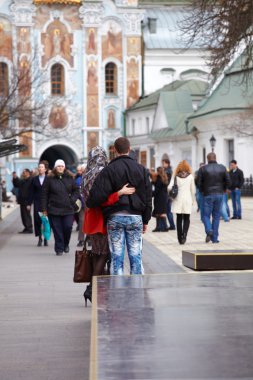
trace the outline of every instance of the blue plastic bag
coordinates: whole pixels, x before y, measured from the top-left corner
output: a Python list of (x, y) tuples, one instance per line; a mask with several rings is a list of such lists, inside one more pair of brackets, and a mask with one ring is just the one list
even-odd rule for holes
[(51, 233), (51, 227), (47, 216), (46, 216), (41, 213), (39, 213), (42, 223), (41, 227), (41, 231), (44, 238), (44, 239), (48, 241), (50, 239)]

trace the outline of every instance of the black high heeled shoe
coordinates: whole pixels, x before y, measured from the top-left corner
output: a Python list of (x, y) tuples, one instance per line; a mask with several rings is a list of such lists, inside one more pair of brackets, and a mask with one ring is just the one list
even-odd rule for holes
[(48, 246), (48, 242), (45, 238), (44, 241), (44, 246)]
[(41, 247), (42, 245), (42, 239), (40, 236), (37, 244), (38, 247)]
[(89, 300), (92, 304), (92, 286), (90, 285), (88, 285), (83, 295), (85, 300), (85, 307), (87, 307), (87, 300)]

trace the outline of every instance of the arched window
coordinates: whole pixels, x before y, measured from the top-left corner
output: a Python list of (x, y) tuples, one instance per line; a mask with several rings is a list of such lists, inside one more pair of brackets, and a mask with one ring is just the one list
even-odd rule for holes
[(105, 90), (106, 94), (110, 94), (117, 95), (117, 65), (111, 62), (105, 66)]
[(54, 95), (63, 96), (65, 92), (65, 87), (64, 70), (63, 66), (60, 64), (54, 64), (51, 69), (51, 95)]
[(8, 67), (6, 63), (0, 62), (0, 96), (7, 96), (8, 94), (9, 89), (8, 82)]

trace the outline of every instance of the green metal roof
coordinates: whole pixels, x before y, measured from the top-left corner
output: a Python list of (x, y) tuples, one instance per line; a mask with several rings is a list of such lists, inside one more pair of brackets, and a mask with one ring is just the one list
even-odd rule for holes
[(196, 112), (188, 118), (193, 119), (197, 117), (209, 117), (215, 113), (223, 114), (224, 115), (235, 111), (236, 110), (243, 110), (249, 108), (253, 103), (253, 72), (252, 70), (249, 79), (246, 84), (243, 75), (244, 75), (242, 63), (243, 61), (243, 56), (240, 56), (231, 67), (224, 75), (221, 81), (209, 96), (206, 100), (204, 100)]
[(159, 97), (161, 92), (173, 92), (179, 89), (185, 90), (190, 94), (192, 98), (197, 97), (204, 96), (207, 91), (208, 85), (207, 83), (199, 80), (185, 80), (183, 81), (177, 80), (148, 95), (141, 99), (130, 108), (126, 112), (134, 110), (139, 110), (143, 108), (154, 106), (158, 104)]

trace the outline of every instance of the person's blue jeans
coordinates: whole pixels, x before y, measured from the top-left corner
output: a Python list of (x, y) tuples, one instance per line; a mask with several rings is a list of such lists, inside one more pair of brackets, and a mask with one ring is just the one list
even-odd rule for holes
[(196, 193), (196, 199), (198, 206), (198, 207), (200, 214), (201, 221), (204, 223), (204, 209), (203, 205), (204, 201), (203, 194), (204, 193), (200, 192), (197, 188)]
[(109, 217), (107, 223), (107, 227), (108, 239), (111, 256), (111, 274), (116, 275), (124, 275), (124, 262), (125, 244), (127, 248), (130, 265), (130, 274), (143, 274), (142, 257), (142, 232), (143, 228), (142, 217), (137, 215), (113, 215)]
[(236, 218), (241, 218), (241, 190), (239, 189), (234, 189), (236, 190), (231, 190), (231, 197), (233, 208), (233, 217)]
[[(204, 196), (204, 214), (203, 218), (205, 229), (206, 234), (212, 233), (212, 238), (210, 239), (214, 242), (218, 241), (219, 232), (218, 234), (220, 219), (221, 213), (221, 209), (223, 198), (223, 194), (214, 194), (212, 195)], [(211, 218), (212, 216), (212, 220), (211, 222)]]
[(223, 199), (221, 207), (221, 215), (224, 221), (227, 222), (229, 221), (230, 216), (230, 212), (228, 204), (228, 196), (225, 192), (225, 194), (223, 194)]
[(168, 199), (167, 204), (167, 217), (169, 222), (170, 228), (174, 229), (176, 228), (175, 225), (172, 212), (171, 211), (171, 207), (172, 203), (171, 199)]

